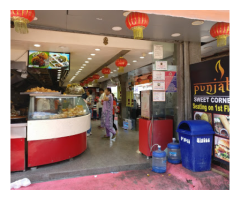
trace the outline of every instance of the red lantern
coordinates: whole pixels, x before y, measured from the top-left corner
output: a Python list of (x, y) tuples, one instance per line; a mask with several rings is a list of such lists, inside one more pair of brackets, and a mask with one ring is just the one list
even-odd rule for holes
[(80, 86), (84, 87), (82, 86), (84, 86), (84, 82), (80, 82)]
[(127, 61), (125, 58), (121, 57), (119, 58), (115, 61), (115, 64), (118, 68), (119, 66), (119, 71), (117, 72), (124, 72), (124, 67), (126, 67), (128, 62)]
[(93, 79), (94, 81), (93, 77), (90, 77), (87, 79), (89, 84), (92, 85)]
[(95, 83), (97, 83), (99, 78), (101, 77), (97, 74), (95, 74), (94, 73), (93, 78), (95, 81)]
[(14, 23), (15, 30), (17, 33), (21, 33), (24, 34), (28, 33), (27, 23), (29, 23), (34, 19), (35, 15), (35, 11), (33, 10), (12, 10), (10, 11), (11, 21), (15, 22)]
[(138, 84), (140, 84), (142, 81), (142, 79), (140, 78), (137, 79)]
[(150, 82), (152, 82), (152, 75), (150, 75), (146, 78), (149, 79)]
[(217, 39), (217, 46), (220, 47), (225, 46), (226, 44), (226, 40), (229, 35), (229, 23), (221, 22), (217, 22), (219, 23), (214, 24), (210, 30), (210, 32), (211, 36)]
[(88, 84), (88, 80), (87, 79), (83, 81), (84, 85), (87, 86)]
[(143, 29), (147, 27), (149, 22), (149, 19), (147, 14), (136, 12), (131, 12), (126, 18), (125, 23), (127, 27), (133, 31), (134, 39), (143, 39)]
[(106, 67), (102, 69), (102, 73), (103, 73), (105, 78), (108, 78), (108, 74), (110, 74), (111, 70), (107, 67)]

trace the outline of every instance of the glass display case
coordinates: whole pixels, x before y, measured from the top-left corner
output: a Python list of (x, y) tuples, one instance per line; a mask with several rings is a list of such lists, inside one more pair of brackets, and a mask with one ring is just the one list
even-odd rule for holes
[(30, 103), (29, 107), (28, 120), (37, 120), (56, 119), (69, 118), (82, 116), (87, 115), (90, 113), (87, 105), (84, 100), (80, 96), (72, 95), (49, 95), (31, 94), (30, 97)]

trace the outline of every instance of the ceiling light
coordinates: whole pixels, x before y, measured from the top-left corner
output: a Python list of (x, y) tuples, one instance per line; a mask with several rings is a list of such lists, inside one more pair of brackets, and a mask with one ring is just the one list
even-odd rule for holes
[(59, 48), (63, 48), (62, 49), (67, 47), (63, 46), (59, 46)]
[(138, 62), (135, 60), (133, 60), (133, 62)]
[(122, 28), (117, 26), (116, 27), (112, 27), (112, 30), (117, 31), (123, 30), (122, 29)]
[(211, 36), (202, 36), (201, 39), (206, 39), (210, 37)]
[(95, 18), (98, 20), (102, 20), (102, 18)]
[(86, 66), (86, 64), (83, 64), (83, 66)]
[(171, 35), (173, 37), (177, 37), (181, 35), (180, 33), (175, 33)]
[(33, 20), (38, 20), (37, 16), (36, 18), (35, 16)]
[(57, 71), (62, 71), (60, 70), (59, 70)]
[(202, 20), (198, 20), (193, 22), (192, 21), (192, 25), (200, 25), (204, 23), (204, 21)]
[(142, 56), (139, 58), (143, 59), (145, 57)]
[(85, 68), (83, 67), (82, 67), (80, 68)]
[(207, 46), (209, 47), (204, 47), (205, 51), (207, 49), (212, 49), (214, 47), (210, 46)]
[(127, 11), (123, 13), (123, 17), (124, 15), (125, 17), (129, 14), (131, 13), (128, 11)]
[(71, 78), (75, 78), (77, 76), (74, 76)]
[(85, 61), (85, 63), (89, 63), (89, 61)]
[(92, 60), (92, 58), (88, 58), (88, 60)]
[(153, 54), (153, 52), (149, 52), (148, 54)]
[(96, 51), (100, 51), (100, 49), (95, 49)]
[(130, 63), (126, 64), (129, 65), (130, 65)]
[(111, 72), (109, 73), (114, 73), (112, 72)]
[(95, 56), (95, 54), (91, 54), (91, 56)]
[(38, 44), (34, 44), (35, 47), (40, 47), (42, 45)]

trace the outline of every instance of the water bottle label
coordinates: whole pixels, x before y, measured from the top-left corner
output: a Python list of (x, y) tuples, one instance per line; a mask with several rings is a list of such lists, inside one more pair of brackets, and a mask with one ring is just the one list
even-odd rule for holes
[(172, 156), (176, 157), (177, 156), (177, 152), (169, 152), (169, 155)]

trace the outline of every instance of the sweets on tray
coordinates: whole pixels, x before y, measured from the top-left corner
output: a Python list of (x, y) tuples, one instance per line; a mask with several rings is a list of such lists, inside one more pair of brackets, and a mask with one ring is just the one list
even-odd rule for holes
[(27, 90), (26, 92), (59, 92), (54, 90), (53, 90), (42, 87), (35, 87), (37, 88), (32, 88)]

